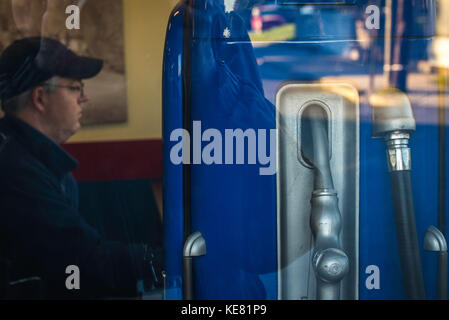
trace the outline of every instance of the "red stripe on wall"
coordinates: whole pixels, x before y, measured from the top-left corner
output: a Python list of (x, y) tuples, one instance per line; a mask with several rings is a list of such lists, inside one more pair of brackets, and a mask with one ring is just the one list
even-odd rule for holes
[(72, 173), (77, 181), (103, 181), (160, 178), (162, 177), (162, 142), (159, 138), (158, 140), (148, 140), (109, 142), (81, 143), (66, 144), (62, 147), (76, 159), (79, 161), (79, 167)]

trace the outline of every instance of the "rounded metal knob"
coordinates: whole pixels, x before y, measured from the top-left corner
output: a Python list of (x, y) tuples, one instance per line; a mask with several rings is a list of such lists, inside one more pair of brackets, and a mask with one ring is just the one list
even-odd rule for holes
[(315, 255), (313, 260), (313, 264), (316, 274), (319, 278), (321, 280), (328, 283), (334, 283), (342, 280), (349, 271), (349, 260), (346, 254), (341, 250), (334, 248), (328, 248), (330, 249), (319, 250)]

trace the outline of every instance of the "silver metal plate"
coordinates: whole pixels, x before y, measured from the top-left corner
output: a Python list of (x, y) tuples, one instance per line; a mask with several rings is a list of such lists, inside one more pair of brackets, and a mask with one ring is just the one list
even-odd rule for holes
[(316, 285), (315, 276), (311, 263), (311, 256), (313, 249), (313, 239), (310, 227), (311, 197), (313, 189), (313, 170), (301, 157), (301, 116), (303, 109), (313, 101), (317, 102), (323, 106), (328, 114), (329, 124), (330, 164), (335, 187), (338, 194), (338, 203), (343, 223), (340, 238), (342, 247), (349, 257), (351, 270), (341, 283), (341, 299), (358, 299), (359, 259), (358, 249), (359, 245), (359, 97), (356, 87), (345, 83), (290, 83), (281, 87), (276, 96), (277, 120), (277, 186), (278, 278), (278, 299), (316, 299)]

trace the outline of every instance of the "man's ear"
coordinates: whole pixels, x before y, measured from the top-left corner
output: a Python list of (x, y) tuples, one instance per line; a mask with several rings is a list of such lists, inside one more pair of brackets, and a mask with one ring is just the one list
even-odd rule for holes
[(45, 112), (46, 107), (48, 99), (45, 89), (41, 86), (39, 87), (34, 88), (31, 94), (31, 105), (36, 111), (41, 112)]

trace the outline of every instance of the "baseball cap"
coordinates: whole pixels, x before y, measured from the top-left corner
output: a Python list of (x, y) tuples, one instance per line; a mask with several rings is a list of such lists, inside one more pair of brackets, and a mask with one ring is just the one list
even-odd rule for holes
[(78, 80), (92, 78), (100, 72), (103, 66), (103, 61), (99, 59), (79, 56), (69, 49), (59, 41), (49, 38), (43, 37), (32, 37), (14, 41), (11, 45), (4, 50), (0, 57), (0, 98), (4, 100), (11, 98), (37, 86), (54, 76), (58, 76)]

